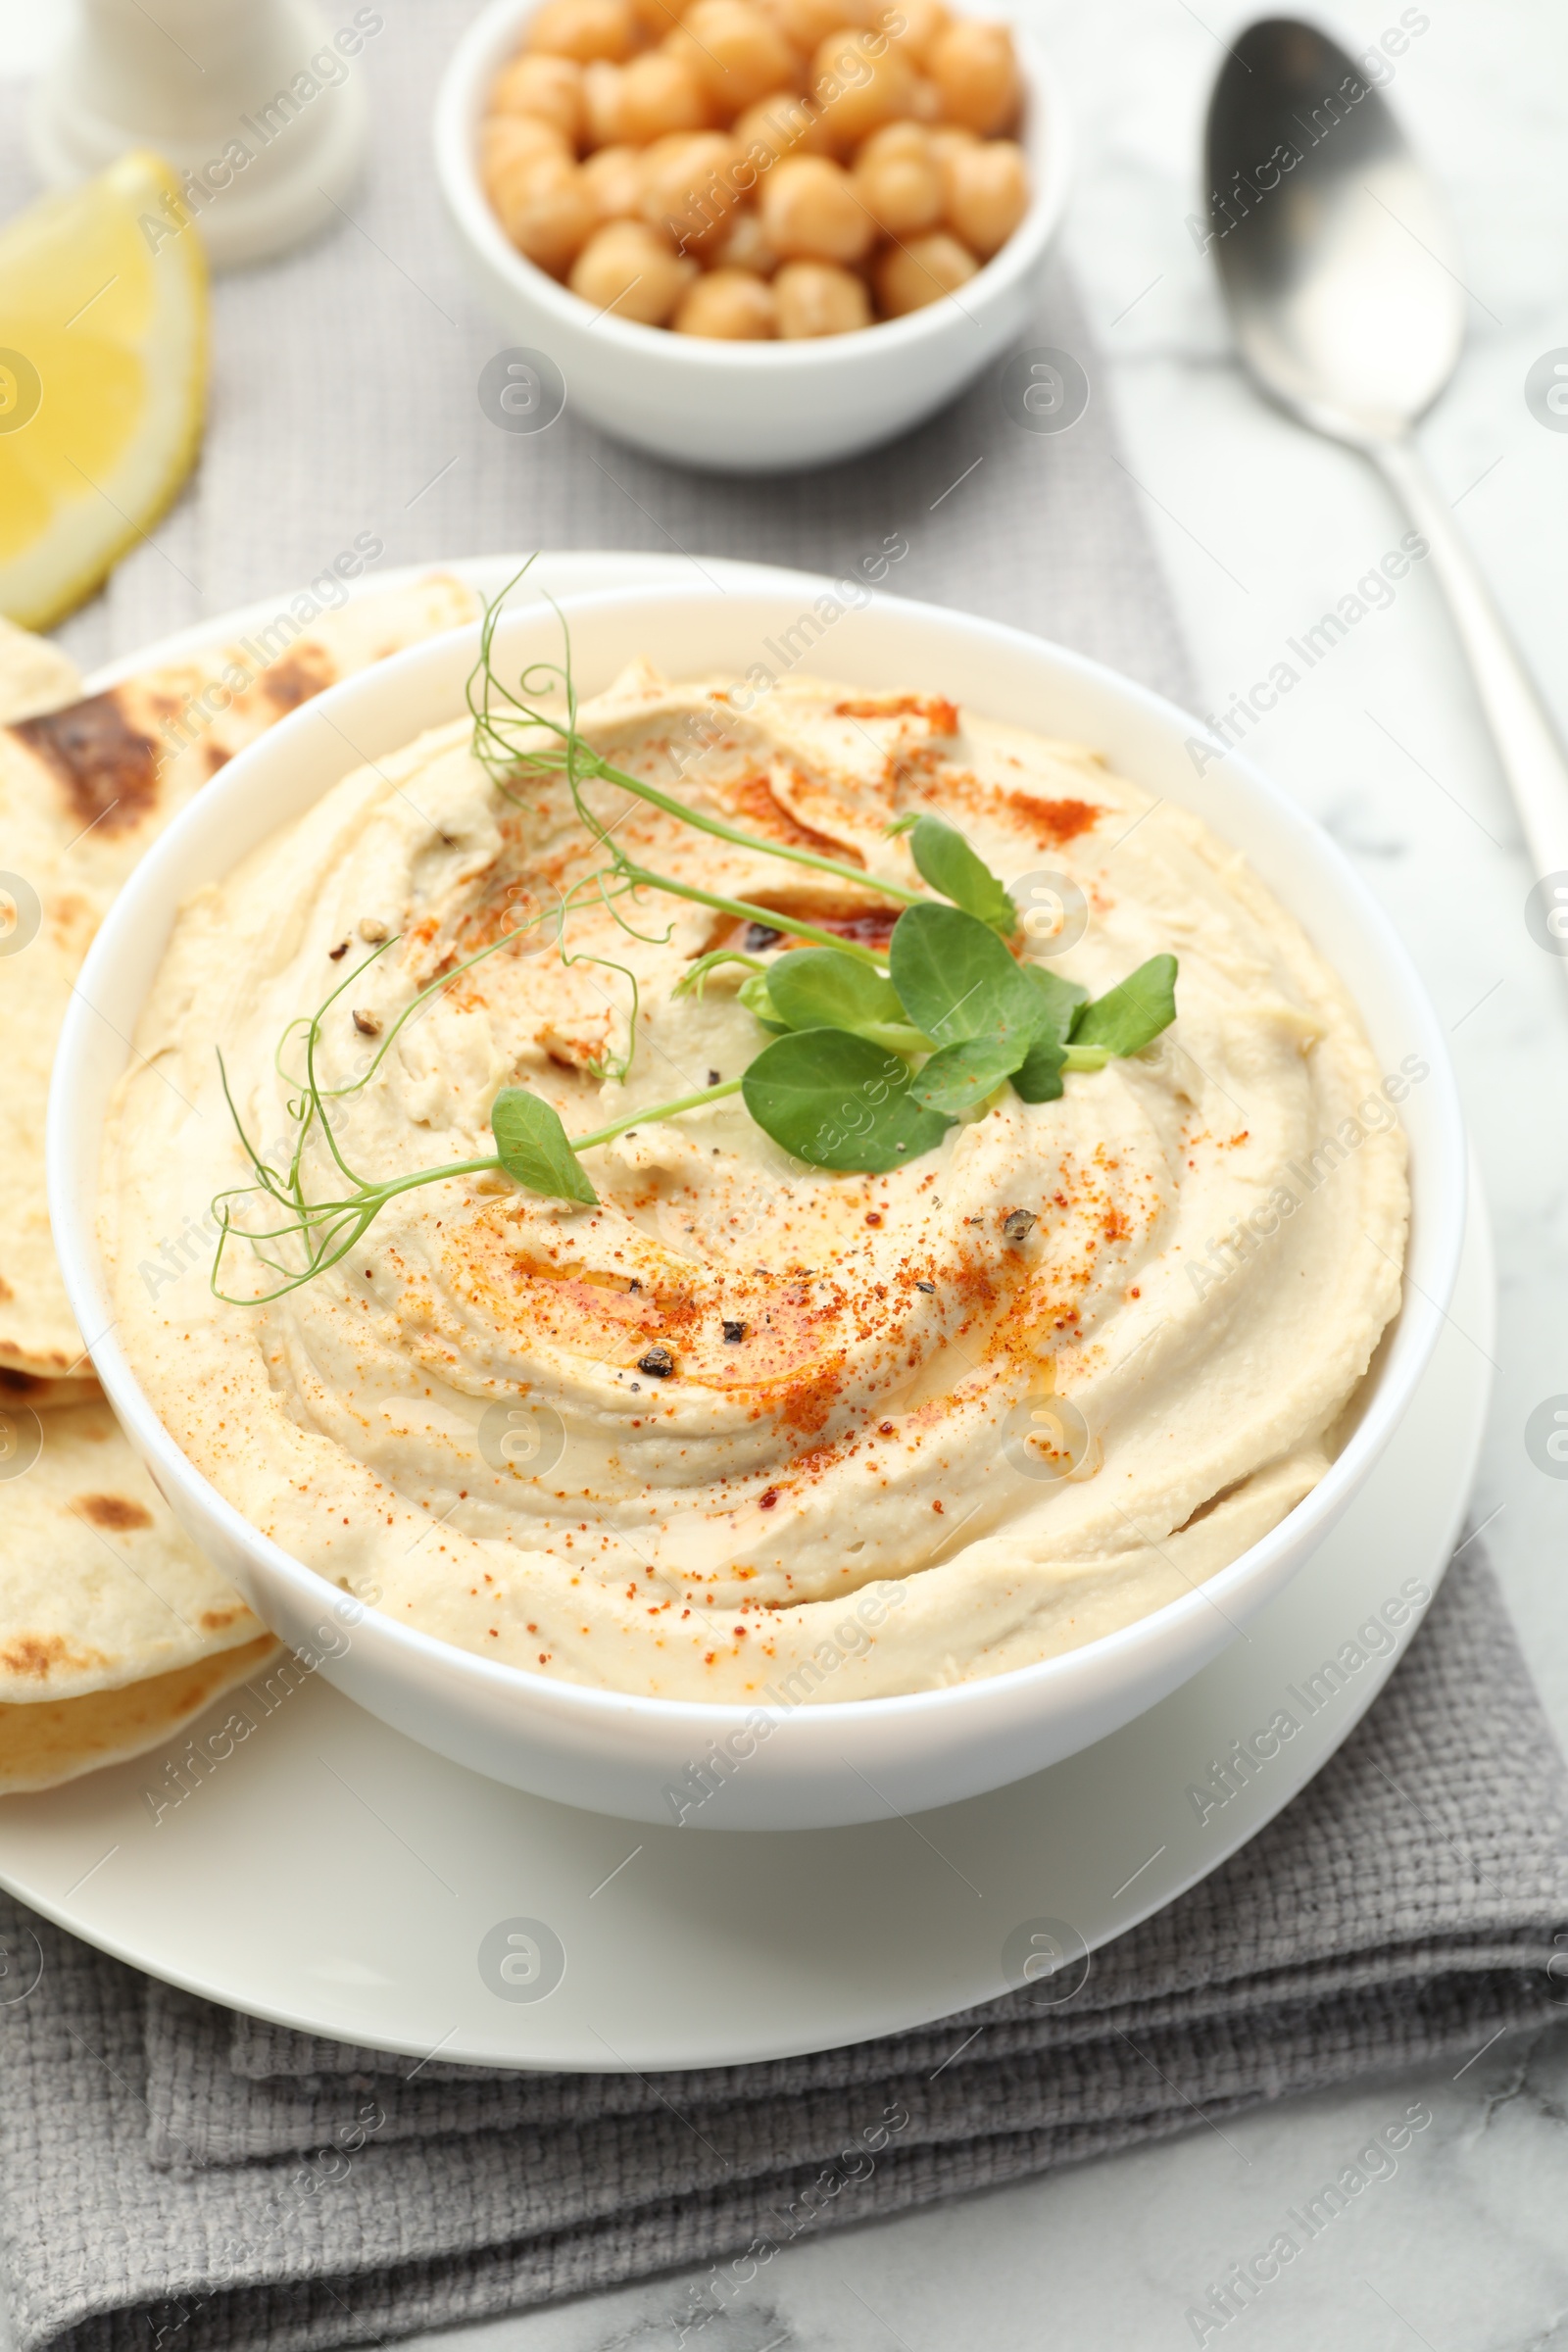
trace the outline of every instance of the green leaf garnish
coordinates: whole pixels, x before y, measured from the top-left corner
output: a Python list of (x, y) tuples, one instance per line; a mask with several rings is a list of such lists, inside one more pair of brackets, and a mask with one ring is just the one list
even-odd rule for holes
[(791, 952), (779, 959), (769, 970), (769, 992), (779, 1017), (794, 1029), (829, 1026), (859, 1033), (860, 1022), (899, 1023), (905, 1018), (902, 1004), (890, 980), (864, 964), (835, 951), (809, 948)]
[(1047, 1008), (1046, 1018), (1064, 1041), (1071, 1033), (1072, 1025), (1080, 1007), (1088, 1002), (1088, 991), (1080, 984), (1042, 964), (1031, 963), (1023, 966), (1027, 977)]
[(761, 1025), (780, 1035), (791, 1025), (780, 1017), (771, 998), (768, 973), (763, 969), (748, 976), (737, 992), (737, 1000)]
[(909, 1065), (902, 1057), (838, 1029), (791, 1032), (765, 1047), (746, 1071), (741, 1090), (749, 1114), (783, 1150), (810, 1164), (842, 1172), (885, 1173), (932, 1150), (953, 1121), (915, 1102), (911, 1094)]
[(1059, 1037), (1052, 1032), (1037, 1037), (1023, 1060), (1011, 1074), (1014, 1090), (1025, 1102), (1035, 1103), (1054, 1101), (1062, 1096), (1067, 1050)]
[(910, 1089), (913, 1100), (933, 1110), (956, 1119), (979, 1105), (1006, 1079), (1018, 1070), (1015, 1042), (989, 1038), (976, 1038), (942, 1048), (931, 1055), (916, 1075)]
[(1102, 997), (1079, 1007), (1069, 1034), (1073, 1048), (1101, 1047), (1109, 1056), (1124, 1057), (1141, 1052), (1174, 1020), (1176, 1013), (1174, 991), (1178, 968), (1176, 957), (1168, 954), (1155, 955)]
[(996, 933), (976, 917), (954, 906), (925, 905), (906, 910), (895, 926), (889, 948), (890, 976), (910, 1022), (941, 1046), (983, 1036), (1015, 1040), (1020, 1061), (1033, 1039), (1039, 1017), (1039, 999), (1027, 976)]
[(806, 948), (783, 955), (767, 970), (765, 985), (766, 1013), (760, 1010), (765, 995), (760, 989), (751, 1001), (751, 1008), (790, 1029), (835, 1028), (903, 1054), (928, 1052), (932, 1041), (907, 1022), (900, 997), (889, 979), (864, 962), (831, 950)]
[(1087, 991), (1079, 984), (1042, 966), (1031, 964), (1022, 967), (1039, 1000), (1037, 1027), (1029, 1053), (1013, 1075), (1013, 1086), (1021, 1099), (1032, 1103), (1058, 1100), (1063, 1092), (1062, 1073), (1068, 1065), (1067, 1038), (1077, 1009), (1087, 999)]
[(914, 863), (924, 879), (940, 894), (1006, 938), (1012, 935), (1018, 925), (1018, 909), (1008, 893), (956, 829), (935, 814), (923, 812), (911, 818), (901, 819), (888, 830), (892, 834), (907, 832)]
[(492, 1109), (491, 1122), (501, 1167), (522, 1187), (543, 1196), (597, 1205), (598, 1198), (553, 1107), (523, 1087), (502, 1089)]

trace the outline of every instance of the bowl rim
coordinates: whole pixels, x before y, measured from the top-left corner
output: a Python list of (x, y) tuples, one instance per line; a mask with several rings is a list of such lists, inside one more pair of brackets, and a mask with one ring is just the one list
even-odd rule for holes
[[(180, 864), (186, 834), (202, 826), (218, 831), (222, 809), (247, 788), (252, 767), (286, 751), (322, 716), (353, 752), (352, 730), (337, 729), (333, 714), (390, 676), (449, 662), (455, 640), (478, 644), (479, 621), (416, 643), (324, 690), (235, 755), (160, 835), (117, 895), (79, 972), (60, 1034), (48, 1101), (46, 1154), (50, 1218), (68, 1299), (82, 1331), (97, 1330), (92, 1361), (112, 1406), (145, 1458), (192, 1497), (194, 1506), (311, 1610), (328, 1610), (396, 1658), (585, 1721), (689, 1728), (699, 1743), (759, 1721), (819, 1724), (819, 1740), (833, 1725), (983, 1712), (1001, 1690), (1050, 1703), (1054, 1688), (1093, 1676), (1135, 1680), (1141, 1650), (1152, 1669), (1160, 1646), (1185, 1618), (1238, 1595), (1299, 1543), (1302, 1517), (1331, 1525), (1400, 1426), (1432, 1353), (1457, 1272), (1467, 1206), (1467, 1147), (1456, 1079), (1439, 1015), (1393, 921), (1338, 845), (1297, 802), (1239, 752), (1226, 755), (1228, 776), (1264, 803), (1283, 835), (1294, 834), (1329, 871), (1402, 995), (1430, 1066), (1442, 1145), (1431, 1152), (1433, 1203), (1421, 1204), (1438, 1271), (1435, 1290), (1412, 1297), (1405, 1263), (1400, 1304), (1378, 1348), (1410, 1323), (1416, 1332), (1399, 1362), (1375, 1366), (1352, 1432), (1321, 1479), (1280, 1523), (1214, 1574), (1168, 1603), (1070, 1650), (956, 1686), (810, 1705), (662, 1697), (568, 1682), (495, 1660), (380, 1614), (267, 1537), (197, 1469), (144, 1393), (119, 1339), (97, 1229), (101, 1185), (101, 1124), (116, 1078), (104, 1091), (85, 1186), (75, 1180), (86, 1139), (76, 1071), (93, 1036), (95, 985), (141, 924), (143, 902), (164, 900), (164, 946), (188, 890), (166, 890), (165, 873)], [(1196, 724), (1177, 705), (1107, 665), (1010, 624), (874, 591), (862, 611), (906, 616), (1046, 662), (1118, 701), (1167, 734)], [(681, 601), (700, 608), (733, 607), (735, 592), (719, 584), (648, 584), (564, 596), (554, 608), (565, 620)], [(741, 593), (782, 597), (832, 587), (825, 576), (738, 564)], [(532, 606), (513, 609), (513, 624), (543, 617)], [(209, 876), (230, 870), (234, 857), (208, 863)], [(132, 1036), (144, 998), (126, 1024)]]
[[(450, 214), (460, 232), (490, 270), (570, 332), (596, 335), (611, 349), (647, 363), (657, 352), (666, 365), (738, 376), (768, 368), (800, 372), (823, 370), (886, 351), (891, 362), (940, 340), (967, 318), (966, 305), (946, 297), (913, 313), (842, 335), (787, 341), (736, 342), (687, 335), (598, 312), (519, 252), (507, 237), (479, 180), (473, 142), (482, 97), (521, 21), (535, 12), (540, 0), (489, 0), (458, 42), (439, 84), (432, 122), (435, 169)], [(1026, 26), (1010, 24), (1027, 90), (1023, 136), (1034, 183), (1030, 206), (1019, 226), (966, 285), (974, 300), (990, 306), (1029, 275), (1059, 227), (1067, 203), (1073, 162), (1069, 117), (1061, 81)]]

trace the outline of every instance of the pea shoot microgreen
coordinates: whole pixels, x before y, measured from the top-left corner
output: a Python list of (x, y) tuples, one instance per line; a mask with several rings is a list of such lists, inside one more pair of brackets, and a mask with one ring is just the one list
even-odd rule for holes
[[(1065, 1075), (1140, 1053), (1175, 1018), (1176, 958), (1157, 955), (1093, 1003), (1077, 983), (1013, 956), (1017, 906), (957, 829), (930, 812), (902, 816), (887, 831), (906, 838), (922, 891), (799, 845), (764, 839), (690, 804), (602, 756), (581, 732), (565, 620), (563, 662), (531, 665), (510, 689), (496, 673), (492, 641), (511, 585), (488, 609), (467, 692), (474, 754), (503, 799), (524, 807), (528, 783), (564, 780), (586, 838), (602, 858), (537, 924), (550, 923), (563, 962), (585, 960), (622, 974), (630, 986), (627, 1052), (598, 1073), (624, 1079), (636, 1054), (637, 978), (631, 967), (572, 947), (573, 918), (606, 908), (630, 939), (666, 946), (674, 933), (660, 902), (685, 901), (794, 943), (760, 956), (722, 946), (695, 958), (674, 991), (701, 997), (716, 971), (741, 966), (738, 1001), (769, 1036), (742, 1075), (635, 1111), (573, 1139), (557, 1111), (527, 1086), (503, 1087), (490, 1111), (494, 1151), (380, 1182), (356, 1173), (331, 1110), (368, 1085), (411, 1021), (485, 957), (519, 944), (515, 925), (410, 997), (354, 1076), (331, 1087), (318, 1072), (326, 1018), (368, 967), (400, 943), (386, 939), (280, 1040), (275, 1059), (293, 1131), (279, 1158), (251, 1143), (220, 1055), (220, 1081), (253, 1179), (214, 1200), (220, 1235), (212, 1277), (214, 1292), (240, 1304), (275, 1298), (313, 1279), (353, 1251), (388, 1201), (416, 1187), (501, 1171), (535, 1196), (594, 1206), (599, 1200), (582, 1155), (627, 1132), (740, 1095), (751, 1119), (795, 1158), (830, 1171), (886, 1173), (933, 1150), (948, 1130), (1008, 1086), (1030, 1104), (1059, 1099)], [(606, 786), (750, 855), (808, 868), (901, 907), (885, 953), (806, 918), (662, 874), (630, 855), (589, 793)], [(229, 1241), (246, 1242), (273, 1283), (234, 1294), (220, 1285)], [(330, 1191), (318, 1197), (309, 1179), (325, 1164)]]
[(1155, 956), (1094, 1003), (1080, 1004), (1073, 1015), (1070, 1033), (1074, 1050), (1100, 1048), (1109, 1056), (1123, 1056), (1141, 1051), (1174, 1020), (1177, 960), (1170, 955)]
[(894, 983), (878, 970), (830, 949), (806, 948), (779, 957), (759, 986), (755, 981), (749, 1008), (790, 1030), (836, 1029), (906, 1054), (931, 1053), (934, 1041), (912, 1024)]
[(1018, 929), (1018, 910), (1009, 894), (984, 864), (959, 831), (933, 813), (908, 813), (895, 821), (887, 830), (891, 838), (906, 832), (915, 867), (935, 891), (1007, 939)]
[(490, 1117), (500, 1165), (523, 1190), (596, 1206), (598, 1198), (557, 1111), (540, 1097), (521, 1087), (509, 1087), (498, 1095)]
[(793, 1031), (770, 1044), (751, 1062), (742, 1081), (743, 1100), (754, 1121), (786, 1150), (817, 1166), (843, 1172), (887, 1172), (934, 1148), (953, 1121), (917, 1102), (909, 1061), (864, 1039), (833, 1027)]

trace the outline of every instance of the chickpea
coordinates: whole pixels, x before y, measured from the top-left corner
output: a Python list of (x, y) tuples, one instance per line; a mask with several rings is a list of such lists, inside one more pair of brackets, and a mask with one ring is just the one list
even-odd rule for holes
[(828, 37), (845, 26), (855, 14), (854, 9), (843, 4), (843, 0), (772, 0), (772, 12), (781, 29), (794, 46), (808, 56)]
[(947, 233), (938, 231), (884, 250), (876, 259), (874, 280), (880, 308), (890, 318), (901, 317), (952, 293), (976, 273), (977, 266), (972, 255)]
[(847, 332), (871, 325), (869, 298), (863, 281), (851, 271), (834, 265), (810, 261), (793, 261), (784, 266), (773, 282), (779, 334), (786, 339), (801, 339)]
[(644, 160), (639, 150), (625, 144), (603, 147), (580, 166), (580, 175), (599, 220), (640, 218), (645, 174)]
[(571, 289), (597, 309), (655, 327), (666, 322), (697, 273), (695, 263), (674, 253), (668, 241), (643, 221), (614, 220), (597, 229), (578, 256), (568, 280)]
[(932, 226), (943, 209), (943, 183), (927, 132), (917, 123), (903, 122), (886, 125), (861, 146), (854, 167), (855, 183), (864, 205), (877, 224), (890, 235), (902, 237)]
[(779, 256), (769, 242), (758, 209), (750, 204), (741, 206), (733, 216), (728, 234), (710, 256), (714, 268), (738, 269), (765, 278), (771, 277), (778, 266)]
[(492, 117), (484, 122), (480, 136), (480, 172), (488, 192), (494, 201), (500, 182), (523, 165), (547, 157), (570, 162), (570, 150), (559, 131), (537, 117), (505, 115)]
[(738, 158), (733, 140), (723, 133), (672, 134), (645, 152), (646, 174), (642, 210), (645, 221), (662, 228), (678, 248), (705, 250), (708, 243), (720, 241), (744, 191), (737, 175)]
[(582, 138), (584, 127), (582, 70), (573, 59), (534, 53), (517, 56), (504, 71), (491, 93), (491, 108), (497, 115), (538, 118), (556, 129), (567, 144), (575, 147)]
[(986, 136), (1007, 129), (1017, 115), (1020, 99), (1020, 80), (1010, 33), (1005, 25), (961, 18), (945, 28), (934, 40), (926, 63), (928, 72), (941, 93), (946, 112), (953, 121)]
[(571, 265), (594, 229), (595, 221), (593, 203), (574, 164), (564, 157), (540, 156), (513, 167), (494, 184), (491, 196), (504, 228), (518, 250), (545, 270), (559, 276)]
[(572, 58), (585, 64), (597, 58), (621, 63), (637, 45), (635, 20), (628, 0), (543, 0), (527, 25), (526, 49)]
[(584, 123), (584, 143), (590, 151), (606, 146), (626, 143), (621, 126), (621, 92), (625, 70), (607, 61), (596, 59), (580, 70)]
[(952, 167), (953, 159), (959, 154), (977, 149), (981, 143), (975, 133), (963, 127), (940, 122), (929, 130), (930, 145), (944, 178), (945, 192), (947, 184), (947, 176)]
[(811, 87), (830, 138), (841, 151), (852, 149), (886, 122), (907, 114), (915, 79), (909, 61), (883, 34), (842, 29), (820, 44), (812, 62)]
[[(883, 23), (893, 39), (913, 66), (922, 69), (935, 39), (951, 21), (948, 11), (941, 0), (896, 0), (896, 7), (883, 11)], [(904, 31), (892, 31), (886, 20), (896, 14), (904, 20)]]
[(827, 153), (829, 149), (826, 131), (810, 103), (795, 91), (777, 90), (746, 111), (736, 122), (733, 133), (737, 146), (761, 169), (768, 168), (757, 151), (763, 150), (769, 162), (791, 152)]
[(695, 0), (681, 26), (664, 44), (665, 53), (685, 61), (700, 80), (714, 106), (730, 118), (773, 89), (793, 83), (801, 74), (803, 61), (773, 22), (749, 0)]
[(763, 228), (774, 249), (787, 258), (851, 263), (862, 258), (871, 245), (875, 225), (848, 172), (825, 157), (789, 157), (777, 164), (763, 181), (760, 200)]
[(671, 322), (676, 332), (727, 340), (769, 339), (778, 331), (774, 291), (761, 277), (742, 269), (724, 268), (701, 276), (686, 294)]
[(705, 89), (689, 62), (662, 51), (651, 51), (633, 60), (623, 71), (619, 87), (618, 138), (642, 146), (672, 134), (708, 128), (712, 117)]
[(519, 250), (600, 311), (715, 340), (796, 339), (856, 330), (953, 295), (1015, 232), (1031, 200), (1026, 155), (1006, 131), (1018, 117), (1023, 83), (1006, 25), (950, 14), (953, 0), (538, 0), (519, 52), (499, 72), (477, 144), (481, 176), (502, 225)]
[(991, 258), (1013, 232), (1027, 210), (1030, 192), (1023, 151), (1011, 140), (999, 139), (955, 152), (944, 173), (947, 222), (967, 247), (983, 259)]

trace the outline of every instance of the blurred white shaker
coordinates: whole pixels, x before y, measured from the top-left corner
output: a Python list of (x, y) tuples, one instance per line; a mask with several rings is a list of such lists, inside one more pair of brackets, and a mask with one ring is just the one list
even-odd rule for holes
[(73, 29), (35, 95), (29, 128), (35, 162), (48, 183), (64, 186), (96, 172), (132, 145), (151, 147), (175, 166), (215, 266), (258, 262), (299, 243), (333, 220), (363, 156), (367, 124), (363, 57), (385, 27), (381, 8), (356, 7), (331, 30), (306, 0), (157, 0), (155, 13), (134, 0), (76, 0)]

